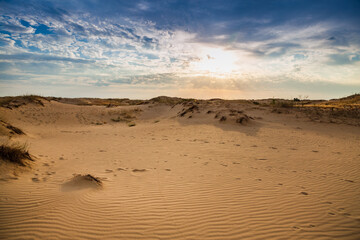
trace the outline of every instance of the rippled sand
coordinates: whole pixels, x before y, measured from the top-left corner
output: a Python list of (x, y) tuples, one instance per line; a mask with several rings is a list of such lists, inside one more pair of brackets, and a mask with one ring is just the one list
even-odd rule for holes
[[(0, 183), (0, 239), (360, 239), (360, 127), (337, 124), (317, 123), (289, 114), (279, 114), (245, 105), (237, 109), (250, 117), (246, 124), (233, 122), (230, 115), (222, 122), (214, 116), (221, 106), (209, 106), (179, 116), (184, 106), (151, 105), (107, 108), (102, 106), (81, 106), (52, 102), (43, 106), (29, 105), (11, 110), (1, 108), (0, 113), (10, 122), (24, 131), (26, 136), (13, 137), (11, 141), (28, 142), (30, 154), (36, 157), (36, 161), (28, 171), (19, 172), (10, 166), (7, 173), (2, 175)], [(126, 122), (111, 121), (124, 110), (132, 112), (135, 107), (141, 110), (134, 113), (136, 125), (130, 128)], [(89, 177), (76, 179), (75, 174), (89, 174), (99, 180), (100, 184)]]

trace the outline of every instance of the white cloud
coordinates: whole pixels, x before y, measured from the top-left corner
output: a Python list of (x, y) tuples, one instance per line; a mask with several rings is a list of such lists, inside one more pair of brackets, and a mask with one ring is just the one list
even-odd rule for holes
[[(1, 22), (7, 23), (6, 28), (13, 34), (1, 34), (0, 39), (4, 45), (0, 49), (2, 55), (25, 56), (25, 59), (1, 59), (5, 62), (21, 61), (28, 64), (51, 61), (55, 66), (53, 73), (48, 69), (40, 69), (38, 74), (28, 68), (22, 68), (18, 65), (11, 69), (3, 70), (4, 74), (20, 75), (33, 81), (51, 84), (73, 84), (81, 86), (99, 84), (115, 87), (126, 83), (143, 87), (147, 85), (193, 88), (228, 89), (242, 89), (268, 82), (285, 82), (290, 80), (302, 82), (318, 81), (353, 84), (359, 84), (360, 69), (359, 62), (351, 65), (337, 66), (327, 64), (329, 54), (335, 54), (341, 51), (349, 54), (349, 58), (355, 59), (359, 55), (357, 46), (352, 45), (335, 47), (331, 46), (327, 37), (319, 38), (331, 31), (332, 27), (325, 23), (301, 28), (285, 26), (262, 29), (260, 34), (273, 36), (269, 39), (261, 38), (257, 40), (241, 42), (241, 37), (235, 42), (227, 42), (229, 35), (214, 36), (217, 42), (209, 43), (200, 42), (198, 34), (180, 30), (160, 29), (152, 22), (121, 19), (117, 22), (105, 18), (100, 19), (85, 14), (81, 15), (67, 15), (60, 20), (48, 17), (24, 16), (23, 18), (33, 26), (24, 27), (17, 17), (1, 18)], [(35, 34), (35, 28), (41, 24), (47, 25), (54, 34)], [(145, 1), (138, 9), (147, 10)]]

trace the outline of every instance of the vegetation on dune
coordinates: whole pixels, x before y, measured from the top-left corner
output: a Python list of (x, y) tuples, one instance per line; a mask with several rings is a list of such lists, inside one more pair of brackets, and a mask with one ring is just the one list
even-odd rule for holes
[(21, 129), (14, 126), (0, 119), (0, 126), (2, 126), (7, 129), (11, 131), (8, 133), (13, 134), (23, 135), (25, 134)]
[(360, 104), (360, 93), (357, 93), (343, 98), (337, 99), (332, 99), (329, 101), (338, 101), (342, 103), (355, 104)]
[(183, 108), (181, 112), (180, 112), (177, 114), (181, 117), (185, 117), (184, 116), (189, 113), (199, 112), (199, 107), (196, 105), (191, 105), (191, 106), (187, 108)]
[(105, 106), (109, 108), (114, 107), (123, 106), (136, 105), (140, 105), (149, 103), (148, 101), (140, 100), (131, 100), (127, 98), (121, 98), (117, 99), (113, 98), (104, 99), (98, 98), (58, 98), (53, 97), (48, 99), (51, 100), (56, 101), (61, 103), (77, 105), (84, 106)]
[(160, 96), (158, 97), (157, 97), (150, 99), (150, 102), (155, 103), (159, 103), (169, 105), (174, 105), (187, 103), (192, 102), (197, 102), (200, 100), (192, 99), (193, 98), (187, 99), (175, 97)]
[(10, 162), (21, 166), (26, 166), (28, 160), (33, 161), (34, 161), (30, 154), (29, 154), (27, 145), (23, 144), (15, 143), (15, 144), (8, 145), (10, 144), (4, 144), (0, 145), (0, 158), (4, 161)]
[(24, 96), (8, 97), (1, 97), (0, 100), (0, 107), (8, 108), (10, 109), (17, 108), (24, 105), (30, 104), (34, 104), (42, 106), (44, 106), (43, 100), (44, 101), (48, 101), (48, 99), (41, 96), (35, 95), (22, 95)]
[(115, 118), (110, 119), (114, 122), (123, 122), (128, 123), (132, 121), (137, 118), (134, 115), (134, 113), (141, 111), (140, 109), (133, 109), (135, 110), (126, 111), (122, 111), (116, 114), (119, 115)]
[(16, 127), (9, 124), (7, 124), (6, 128), (7, 128), (13, 132), (14, 133), (20, 135), (24, 135), (25, 133), (20, 129)]

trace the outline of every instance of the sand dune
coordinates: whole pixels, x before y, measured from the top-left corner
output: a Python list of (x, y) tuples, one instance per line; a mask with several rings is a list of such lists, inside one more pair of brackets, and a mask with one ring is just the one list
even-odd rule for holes
[(3, 121), (24, 131), (25, 135), (12, 134), (3, 130), (1, 141), (29, 143), (29, 150), (36, 160), (29, 169), (18, 172), (16, 166), (8, 167), (9, 163), (0, 163), (7, 173), (1, 172), (0, 211), (0, 239), (360, 239), (360, 150), (359, 146), (360, 136), (359, 119), (340, 116), (331, 123), (327, 116), (311, 119), (308, 112), (281, 107), (271, 107), (249, 101), (230, 101), (216, 100), (202, 101), (160, 98), (152, 101), (143, 102), (115, 101), (96, 104), (76, 105), (76, 101), (45, 100), (41, 104), (29, 101), (16, 107), (0, 108), (0, 113)]

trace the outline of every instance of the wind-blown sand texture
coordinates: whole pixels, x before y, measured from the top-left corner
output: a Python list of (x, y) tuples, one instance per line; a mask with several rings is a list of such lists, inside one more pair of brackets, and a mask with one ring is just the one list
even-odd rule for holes
[(309, 112), (297, 111), (290, 108), (266, 106), (262, 102), (209, 100), (201, 101), (190, 100), (181, 102), (165, 98), (144, 102), (139, 101), (121, 104), (115, 102), (95, 105), (89, 104), (76, 105), (76, 100), (42, 100), (42, 104), (31, 102), (15, 107), (0, 107), (0, 113), (3, 121), (22, 130), (26, 135), (10, 133), (11, 129), (3, 127), (1, 141), (28, 143), (30, 152), (35, 159), (30, 168), (26, 169), (1, 162), (0, 201), (0, 239), (360, 239), (360, 131), (358, 118), (336, 118), (333, 122), (321, 118), (319, 114), (309, 119)]

